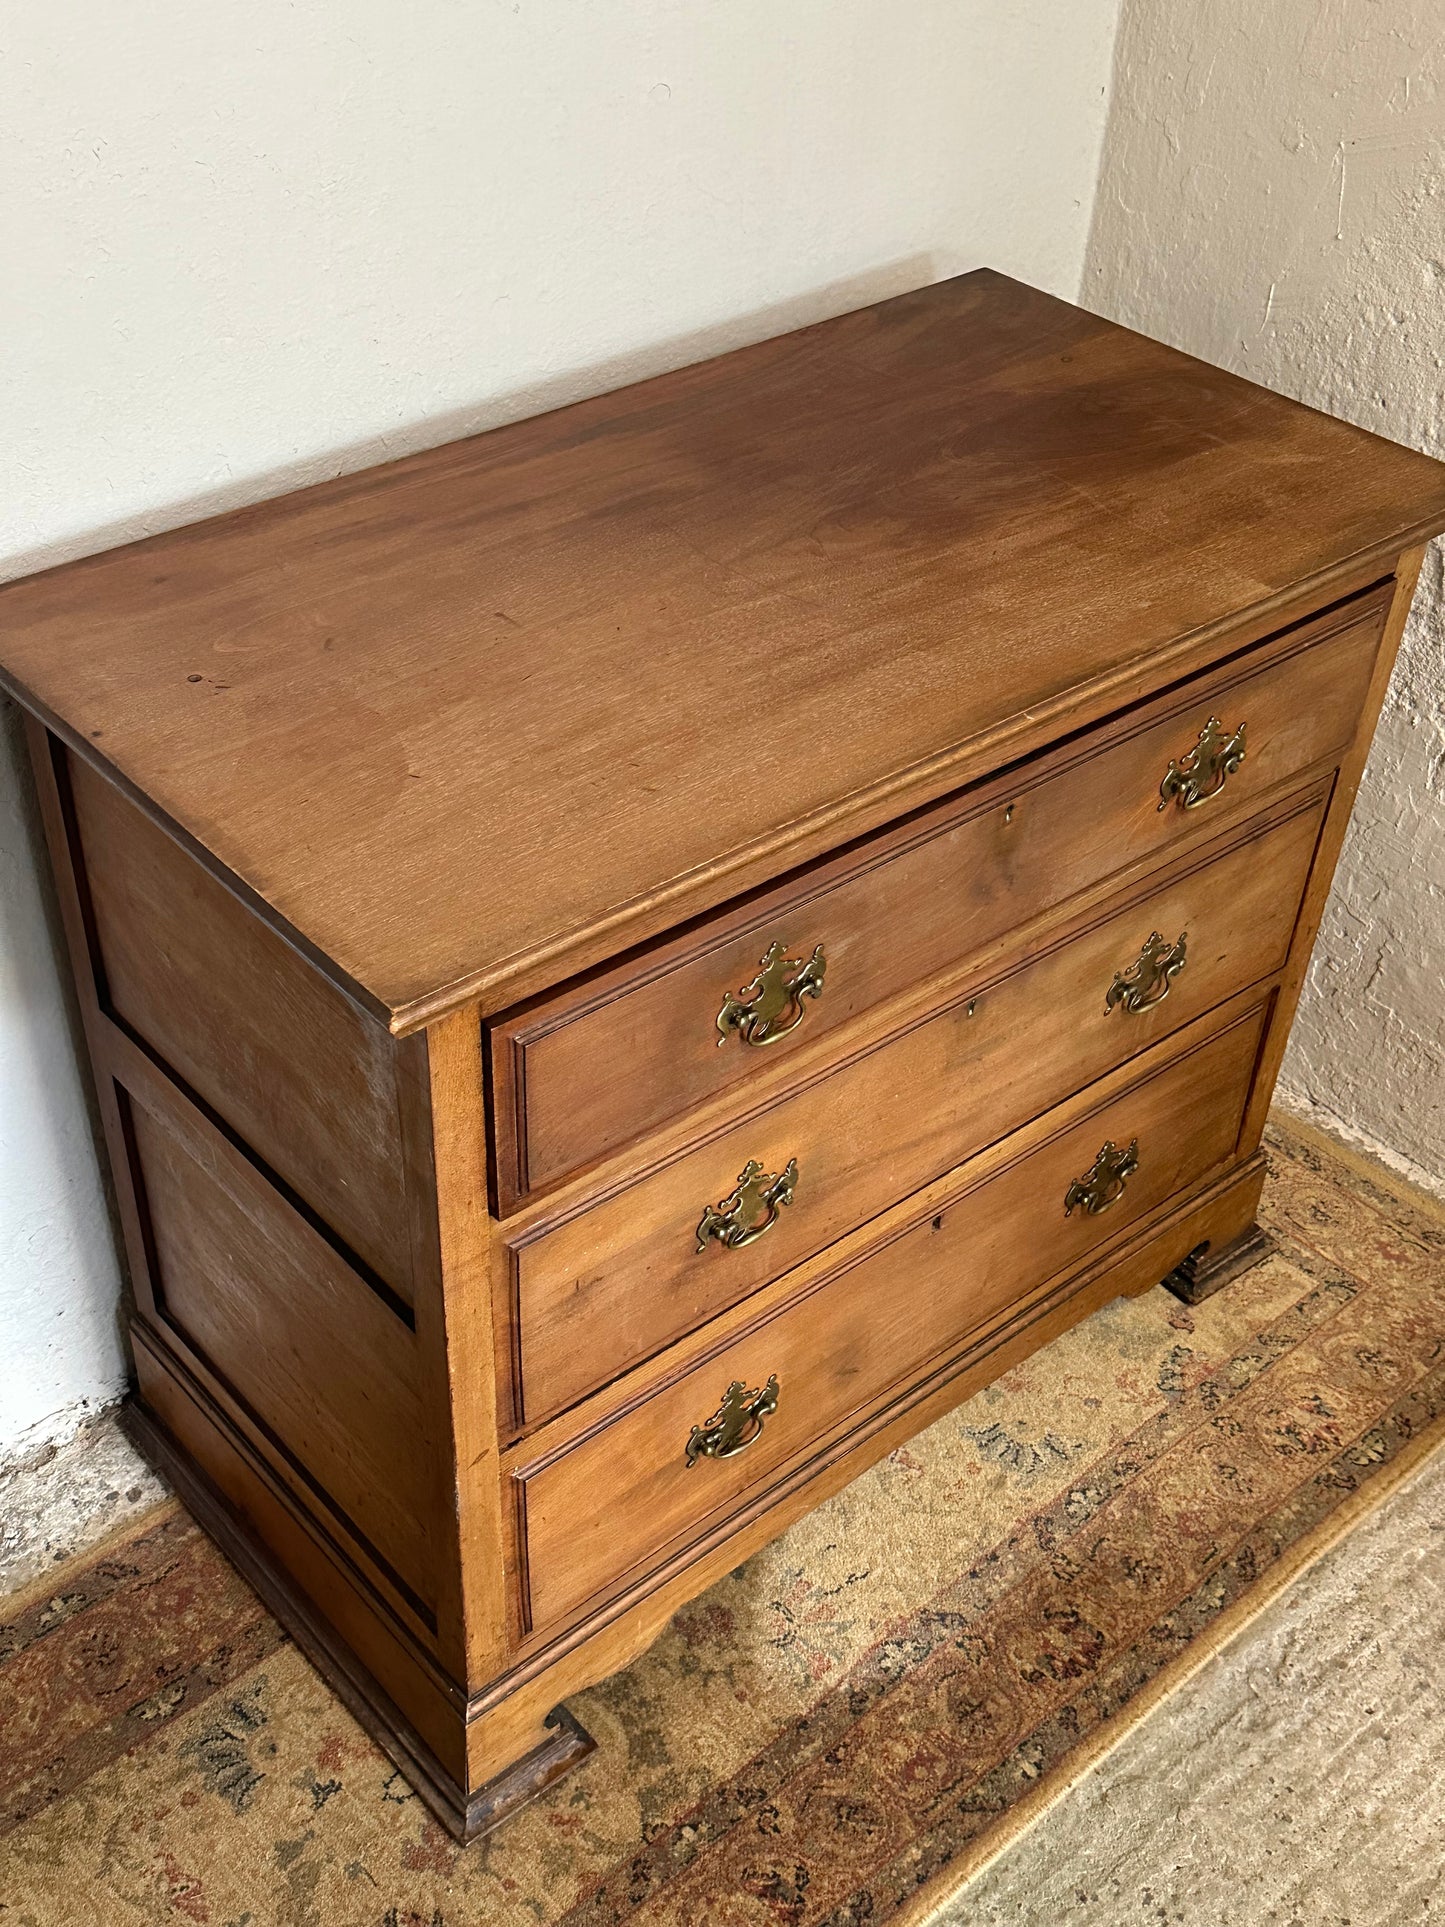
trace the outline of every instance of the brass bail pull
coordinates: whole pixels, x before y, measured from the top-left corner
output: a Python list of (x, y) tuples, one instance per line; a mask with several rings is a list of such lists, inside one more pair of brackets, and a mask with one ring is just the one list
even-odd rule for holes
[(769, 947), (753, 980), (739, 991), (725, 994), (716, 1022), (719, 1048), (735, 1032), (747, 1046), (762, 1047), (776, 1042), (796, 1030), (806, 1013), (805, 1000), (822, 996), (826, 964), (823, 945), (816, 946), (806, 963), (800, 958), (788, 958), (784, 940), (775, 940)]
[(705, 1208), (697, 1227), (697, 1252), (703, 1252), (711, 1239), (726, 1249), (739, 1249), (764, 1235), (776, 1223), (781, 1210), (793, 1201), (799, 1176), (796, 1159), (791, 1158), (779, 1174), (766, 1173), (756, 1160), (749, 1159), (740, 1173), (735, 1191), (718, 1205)]
[(1105, 1141), (1088, 1172), (1070, 1184), (1064, 1199), (1065, 1217), (1071, 1216), (1076, 1207), (1088, 1214), (1095, 1215), (1108, 1209), (1122, 1197), (1128, 1179), (1138, 1168), (1138, 1141), (1136, 1137), (1126, 1148), (1117, 1147), (1111, 1139)]
[(1136, 960), (1125, 969), (1116, 972), (1105, 998), (1106, 1011), (1118, 1009), (1125, 1013), (1138, 1013), (1157, 1006), (1167, 997), (1173, 980), (1185, 967), (1187, 960), (1187, 932), (1183, 932), (1173, 943), (1167, 942), (1159, 931), (1150, 934)]
[(1200, 733), (1196, 745), (1181, 758), (1171, 759), (1160, 785), (1159, 811), (1165, 809), (1172, 800), (1185, 811), (1199, 807), (1221, 794), (1226, 782), (1242, 765), (1246, 756), (1246, 726), (1243, 721), (1233, 733), (1226, 733), (1219, 718), (1211, 715)]
[(700, 1458), (725, 1459), (739, 1455), (760, 1436), (766, 1419), (777, 1410), (780, 1384), (773, 1373), (760, 1389), (748, 1390), (742, 1380), (732, 1380), (716, 1413), (703, 1424), (692, 1427), (685, 1449), (685, 1463), (691, 1468)]

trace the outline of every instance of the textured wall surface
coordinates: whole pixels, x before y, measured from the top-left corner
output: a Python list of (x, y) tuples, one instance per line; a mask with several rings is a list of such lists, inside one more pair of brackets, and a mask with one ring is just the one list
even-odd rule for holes
[[(1117, 0), (916, 0), (903, 10), (878, 0), (708, 0), (412, 0), (254, 0), (244, 7), (22, 0), (7, 20), (4, 53), (4, 362), (0, 372), (0, 574), (22, 572), (635, 379), (986, 262), (1072, 298), (1077, 290), (1098, 163)], [(124, 1369), (114, 1320), (118, 1275), (33, 863), (9, 727), (0, 750), (0, 1456), (66, 1434), (89, 1404), (118, 1394)]]
[[(1126, 0), (1119, 29), (1113, 98), (1081, 299), (1086, 305), (1280, 391), (1434, 455), (1445, 458), (1445, 50), (1438, 0), (1197, 0), (1178, 8)], [(1285, 1064), (1282, 1095), (1306, 1108), (1314, 1106), (1437, 1190), (1445, 1187), (1445, 604), (1439, 546), (1430, 553)]]

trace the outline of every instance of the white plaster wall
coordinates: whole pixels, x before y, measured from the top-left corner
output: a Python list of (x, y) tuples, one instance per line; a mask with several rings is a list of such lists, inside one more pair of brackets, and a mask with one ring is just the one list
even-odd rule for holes
[(116, 1304), (120, 1276), (67, 994), (57, 971), (54, 931), (42, 897), (39, 829), (27, 774), (21, 770), (19, 713), (7, 703), (0, 732), (0, 1456), (66, 1434), (90, 1411), (112, 1400), (122, 1382), (124, 1367)]
[[(1072, 298), (1078, 286), (1102, 132), (1117, 0), (789, 0), (250, 0), (244, 7), (161, 0), (130, 9), (88, 0), (20, 0), (7, 17), (0, 81), (4, 365), (0, 369), (0, 573), (18, 573), (570, 399), (986, 262)], [(13, 769), (11, 731), (0, 749), (0, 1455), (71, 1430), (81, 1403), (115, 1396), (124, 1370), (113, 1321), (118, 1278)]]
[[(1436, 456), (1445, 457), (1445, 24), (1438, 0), (1203, 0), (1170, 7), (1125, 0), (1118, 38), (1112, 106), (1081, 298), (1088, 306), (1276, 389)], [(1282, 1095), (1445, 1192), (1445, 606), (1439, 545), (1431, 549), (1284, 1067)]]

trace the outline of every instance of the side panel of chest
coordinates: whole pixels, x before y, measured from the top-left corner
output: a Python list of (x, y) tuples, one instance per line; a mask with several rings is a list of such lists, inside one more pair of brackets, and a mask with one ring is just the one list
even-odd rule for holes
[(441, 1646), (451, 1579), (448, 1540), (434, 1529), (449, 1480), (449, 1423), (425, 1342), (438, 1288), (425, 1040), (397, 1040), (354, 1007), (110, 783), (33, 726), (31, 748), (113, 1171), (133, 1291), (137, 1369), (147, 1407), (188, 1438), (205, 1474), (247, 1510), (249, 1525), (295, 1568), (298, 1545), (356, 1592), (359, 1639), (372, 1618), (416, 1652)]
[(57, 754), (57, 778), (84, 903), (99, 1008), (246, 1146), (250, 1156), (345, 1248), (352, 1261), (409, 1304), (413, 1295), (396, 1047), (386, 1031), (352, 1005), (111, 784), (74, 756)]

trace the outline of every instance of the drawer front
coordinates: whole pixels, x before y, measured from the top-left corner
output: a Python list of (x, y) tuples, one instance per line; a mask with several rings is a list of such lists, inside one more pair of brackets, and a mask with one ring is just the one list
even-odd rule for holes
[[(1019, 923), (1133, 864), (1183, 851), (1291, 776), (1331, 755), (1353, 737), (1377, 646), (1383, 602), (1372, 593), (1347, 617), (1339, 612), (1300, 631), (1320, 639), (1252, 673), (1238, 664), (1052, 753), (985, 804), (958, 798), (742, 912), (735, 910), (627, 965), (500, 1021), (490, 1032), (496, 1121), (496, 1182), (500, 1211), (748, 1077), (755, 1068), (950, 969)], [(1231, 775), (1202, 773), (1198, 786), (1218, 793), (1188, 809), (1183, 794), (1160, 796), (1166, 773), (1196, 750), (1212, 716), (1230, 733), (1245, 725), (1245, 758)], [(776, 944), (777, 963), (761, 990), (776, 1012), (773, 1023), (753, 1022), (740, 1000), (733, 1023), (719, 1033), (725, 998), (749, 990)], [(804, 977), (820, 947), (823, 974)]]
[[(1282, 966), (1326, 800), (1317, 789), (1286, 818), (1117, 909), (964, 996), (899, 1037), (841, 1064), (771, 1107), (569, 1220), (519, 1240), (511, 1248), (523, 1419), (533, 1423), (562, 1409), (1197, 1016)], [(734, 1247), (714, 1233), (697, 1249), (702, 1212), (727, 1198), (749, 1158), (773, 1176), (796, 1164), (791, 1202), (756, 1208), (763, 1234)]]
[[(831, 1276), (666, 1385), (521, 1471), (531, 1625), (552, 1625), (607, 1588), (673, 1554), (809, 1454), (870, 1424), (898, 1391), (943, 1366), (969, 1336), (1077, 1268), (1184, 1187), (1232, 1154), (1264, 1024), (1262, 1007), (969, 1188), (965, 1185), (952, 1202)], [(1073, 1188), (1088, 1178), (1106, 1141), (1122, 1149), (1136, 1143), (1137, 1165), (1112, 1203), (1092, 1213)], [(759, 1400), (743, 1396), (727, 1411), (726, 1395), (735, 1381), (746, 1395), (776, 1390), (776, 1409), (758, 1419)], [(744, 1443), (734, 1456), (706, 1457), (709, 1433), (713, 1447)], [(1113, 1190), (1105, 1170), (1093, 1179), (1097, 1201)]]

